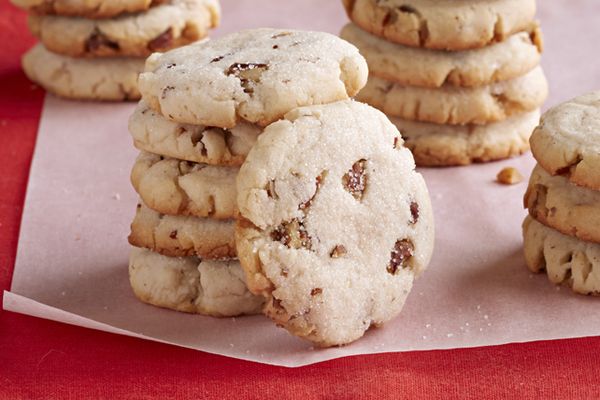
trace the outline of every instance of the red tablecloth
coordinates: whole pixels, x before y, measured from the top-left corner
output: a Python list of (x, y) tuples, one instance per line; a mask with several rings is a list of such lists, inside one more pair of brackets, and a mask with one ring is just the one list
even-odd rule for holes
[[(165, 398), (210, 397), (226, 399), (255, 398), (405, 398), (555, 398), (600, 398), (600, 337), (583, 339), (542, 342), (460, 350), (419, 352), (351, 357), (295, 369), (280, 368), (240, 361), (146, 341), (99, 332), (6, 312), (0, 310), (0, 398)], [(43, 99), (43, 92), (32, 86), (20, 70), (19, 57), (34, 41), (27, 32), (24, 14), (4, 1), (0, 6), (0, 289), (9, 290), (16, 251), (19, 228), (29, 170)]]

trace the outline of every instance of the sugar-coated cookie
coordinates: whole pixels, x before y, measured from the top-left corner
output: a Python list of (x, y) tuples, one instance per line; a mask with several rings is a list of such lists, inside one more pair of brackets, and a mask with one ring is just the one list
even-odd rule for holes
[(361, 337), (370, 326), (382, 324), (399, 314), (412, 285), (414, 277), (425, 269), (432, 253), (434, 225), (429, 197), (423, 178), (414, 169), (414, 162), (409, 150), (404, 147), (399, 132), (382, 113), (367, 105), (350, 100), (330, 104), (297, 108), (266, 128), (242, 166), (237, 180), (238, 204), (242, 218), (236, 226), (236, 243), (241, 264), (246, 273), (250, 291), (267, 296), (265, 313), (290, 332), (324, 346), (346, 344)]
[(155, 54), (147, 60), (145, 73), (140, 76), (139, 87), (143, 97), (150, 107), (171, 120), (185, 123), (228, 128), (234, 127), (240, 120), (264, 126), (282, 117), (285, 113), (298, 106), (327, 103), (348, 98), (355, 95), (366, 83), (368, 72), (367, 64), (354, 46), (333, 35), (325, 33), (274, 29), (255, 29), (236, 32), (215, 40), (200, 42), (162, 54)]
[(53, 14), (67, 16), (78, 16), (88, 18), (107, 18), (116, 16), (120, 14), (146, 11), (150, 7), (168, 1), (166, 0), (11, 0), (13, 4), (18, 6), (33, 14)]
[(237, 260), (226, 260), (222, 261), (210, 260), (201, 261), (198, 257), (167, 257), (146, 249), (132, 247), (129, 264), (129, 275), (130, 283), (135, 295), (142, 301), (157, 306), (179, 311), (221, 317), (229, 317), (247, 314), (260, 314), (264, 301), (264, 297), (252, 295), (248, 290), (245, 284), (245, 276)]

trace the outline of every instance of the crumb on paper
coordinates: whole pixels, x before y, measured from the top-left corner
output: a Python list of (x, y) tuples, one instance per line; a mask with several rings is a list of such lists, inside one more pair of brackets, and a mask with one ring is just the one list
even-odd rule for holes
[(501, 184), (508, 185), (512, 185), (523, 181), (523, 177), (517, 169), (513, 167), (506, 167), (501, 170), (497, 175), (497, 182)]
[(121, 198), (119, 193), (114, 193), (112, 197), (112, 198), (116, 200), (120, 200), (120, 198)]

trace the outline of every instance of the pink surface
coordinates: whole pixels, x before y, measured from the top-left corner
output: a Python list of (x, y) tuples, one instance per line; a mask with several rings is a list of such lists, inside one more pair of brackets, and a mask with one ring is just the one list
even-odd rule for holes
[[(137, 199), (127, 179), (135, 154), (125, 124), (133, 106), (68, 102), (48, 97), (44, 108), (28, 190), (11, 293), (5, 293), (3, 308), (93, 328), (138, 336), (225, 355), (268, 363), (295, 366), (352, 354), (478, 346), (513, 342), (594, 335), (600, 334), (600, 317), (597, 299), (573, 295), (569, 290), (552, 287), (544, 276), (531, 276), (523, 265), (520, 224), (525, 213), (520, 205), (525, 183), (509, 187), (494, 184), (495, 174), (505, 165), (517, 166), (526, 176), (534, 164), (530, 156), (493, 164), (441, 170), (424, 170), (434, 205), (437, 231), (435, 255), (430, 268), (416, 284), (401, 316), (384, 328), (371, 331), (362, 340), (343, 348), (319, 350), (277, 328), (263, 317), (217, 319), (187, 315), (149, 307), (136, 301), (128, 286), (126, 266), (128, 247), (125, 239)], [(543, 62), (553, 90), (549, 105), (600, 86), (600, 78), (595, 58), (600, 27), (594, 20), (600, 12), (600, 3), (589, 1), (542, 3), (540, 13), (548, 46)], [(337, 32), (346, 20), (338, 1), (322, 2), (224, 1), (224, 25), (218, 33), (254, 26), (283, 26)], [(257, 8), (271, 12), (256, 13)]]

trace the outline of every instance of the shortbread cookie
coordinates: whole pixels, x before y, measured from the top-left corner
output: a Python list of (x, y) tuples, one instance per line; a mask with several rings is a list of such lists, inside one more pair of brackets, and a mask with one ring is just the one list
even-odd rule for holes
[(551, 176), (541, 166), (537, 165), (531, 175), (528, 188), (524, 198), (525, 207), (529, 209), (530, 214), (537, 220), (565, 234), (587, 241), (600, 242), (600, 191), (591, 190), (587, 188), (574, 185), (567, 178), (560, 176)]
[(228, 317), (249, 314), (260, 314), (265, 299), (261, 296), (256, 296), (251, 294), (246, 287), (244, 274), (237, 260), (221, 261), (201, 260), (195, 256), (189, 257), (167, 257), (146, 249), (132, 247), (129, 264), (129, 277), (131, 286), (135, 294), (141, 301), (157, 306), (179, 311), (221, 317)]
[(152, 8), (143, 13), (122, 15), (113, 19), (91, 19), (50, 15), (30, 15), (29, 24), (32, 33), (38, 37), (49, 51), (74, 57), (84, 57), (129, 56), (146, 57), (156, 51), (163, 51), (184, 45), (206, 37), (209, 29), (218, 25), (220, 12), (217, 0), (171, 0), (166, 3)]
[(391, 120), (401, 132), (405, 142), (405, 146), (411, 150), (418, 166), (442, 166), (465, 165), (473, 163), (486, 162), (512, 157), (526, 152), (529, 148), (529, 137), (539, 121), (540, 113), (538, 109), (534, 111), (513, 116), (503, 121), (482, 125), (442, 125), (392, 118)]
[(217, 165), (240, 166), (262, 130), (253, 124), (241, 123), (230, 129), (176, 123), (166, 119), (148, 107), (142, 100), (129, 119), (129, 130), (134, 140), (135, 147), (157, 154), (189, 161)]
[(137, 77), (144, 67), (144, 60), (132, 58), (110, 58), (94, 60), (78, 59), (59, 55), (48, 51), (39, 43), (23, 56), (22, 63), (23, 69), (30, 80), (34, 81), (49, 92), (62, 97), (74, 99), (114, 101), (139, 99), (140, 95), (137, 86)]
[(134, 165), (131, 174), (131, 183), (144, 203), (150, 208), (163, 214), (176, 215), (190, 215), (200, 217), (208, 217), (218, 219), (229, 219), (235, 217), (237, 213), (236, 194), (236, 178), (239, 168), (233, 167), (213, 166), (168, 158), (145, 152), (141, 152)]
[(409, 46), (445, 50), (462, 50), (481, 47), (504, 40), (513, 33), (524, 30), (534, 18), (536, 9), (535, 0), (342, 0), (349, 18), (360, 27), (374, 34), (395, 42)]
[(364, 104), (349, 100), (325, 105), (298, 108), (287, 114), (284, 119), (267, 127), (241, 167), (237, 182), (240, 213), (244, 218), (236, 227), (236, 243), (250, 291), (267, 296), (265, 313), (292, 333), (323, 346), (346, 344), (361, 337), (370, 326), (383, 324), (399, 313), (417, 275), (425, 269), (429, 261), (433, 245), (433, 222), (429, 196), (422, 176), (414, 171), (414, 161), (396, 129), (382, 113)]
[(161, 214), (149, 208), (140, 202), (137, 207), (136, 215), (131, 225), (131, 233), (128, 239), (131, 245), (149, 249), (166, 256), (181, 257), (196, 255), (204, 259), (232, 258), (236, 256), (234, 237), (234, 228), (235, 224), (233, 220), (218, 220), (207, 218), (201, 218), (189, 216), (174, 216)]
[(185, 123), (231, 128), (241, 120), (264, 126), (278, 119), (295, 107), (314, 104), (324, 104), (354, 96), (366, 83), (368, 72), (367, 64), (355, 47), (339, 38), (328, 33), (272, 29), (253, 29), (230, 34), (220, 39), (201, 42), (162, 54), (155, 54), (147, 60), (145, 73), (140, 76), (139, 85), (144, 99), (153, 109), (172, 120)]
[(534, 272), (541, 272), (545, 270), (551, 282), (558, 284), (567, 284), (577, 293), (589, 295), (600, 295), (600, 244), (582, 241), (547, 227), (528, 216), (523, 223), (524, 247), (526, 262), (530, 270)]
[(448, 85), (435, 89), (401, 85), (371, 75), (367, 84), (357, 97), (358, 100), (368, 103), (389, 115), (405, 119), (442, 124), (485, 124), (503, 120), (513, 115), (538, 109), (546, 99), (548, 92), (548, 84), (541, 68), (537, 66), (534, 70), (521, 77), (480, 87), (464, 88)]
[(116, 16), (120, 14), (138, 12), (144, 11), (157, 4), (163, 3), (168, 0), (10, 0), (16, 5), (31, 13), (38, 14), (53, 14), (67, 16), (78, 16), (88, 18), (108, 18)]
[(367, 61), (370, 74), (401, 84), (435, 88), (446, 84), (465, 87), (480, 86), (511, 79), (524, 75), (539, 64), (542, 47), (541, 32), (537, 23), (532, 23), (527, 30), (513, 34), (504, 41), (479, 49), (455, 52), (432, 50), (410, 47), (390, 42), (367, 32), (350, 23), (342, 30), (341, 37), (356, 46)]
[(531, 146), (533, 154), (541, 166), (552, 175), (563, 175), (575, 184), (596, 190), (600, 190), (600, 91), (596, 91), (581, 96), (561, 104), (549, 110), (542, 116), (540, 125), (535, 130), (531, 138)]

